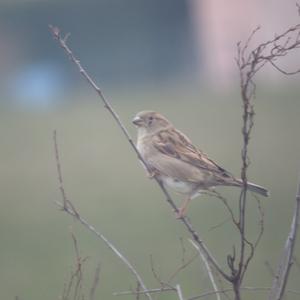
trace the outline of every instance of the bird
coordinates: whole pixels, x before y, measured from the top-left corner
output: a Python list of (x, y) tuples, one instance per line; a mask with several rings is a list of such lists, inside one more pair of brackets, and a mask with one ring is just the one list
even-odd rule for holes
[[(212, 190), (218, 186), (227, 186), (242, 187), (244, 182), (240, 179), (235, 177), (211, 159), (203, 152), (195, 146), (187, 136), (173, 126), (171, 122), (160, 113), (153, 111), (141, 111), (131, 120), (137, 129), (137, 139), (136, 146), (146, 166), (146, 171), (149, 178), (156, 177), (165, 187), (173, 189), (177, 193), (184, 195), (184, 199), (177, 213), (177, 217), (181, 218), (185, 217), (189, 203), (194, 198), (200, 195), (204, 190)], [(269, 191), (265, 188), (259, 185), (247, 181), (247, 188), (251, 191), (266, 197), (269, 196)]]

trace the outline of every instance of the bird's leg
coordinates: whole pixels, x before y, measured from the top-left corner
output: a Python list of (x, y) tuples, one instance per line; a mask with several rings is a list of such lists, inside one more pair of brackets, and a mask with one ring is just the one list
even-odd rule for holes
[(188, 204), (190, 203), (191, 199), (191, 197), (186, 197), (188, 198), (185, 198), (181, 206), (178, 210), (177, 217), (176, 215), (177, 219), (183, 218), (185, 215), (187, 211)]

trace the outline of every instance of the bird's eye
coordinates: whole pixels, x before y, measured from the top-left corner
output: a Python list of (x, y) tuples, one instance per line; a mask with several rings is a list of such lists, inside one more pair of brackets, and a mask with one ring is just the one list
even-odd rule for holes
[(150, 126), (152, 123), (154, 118), (152, 117), (154, 116), (150, 116), (149, 118), (149, 122), (148, 122)]

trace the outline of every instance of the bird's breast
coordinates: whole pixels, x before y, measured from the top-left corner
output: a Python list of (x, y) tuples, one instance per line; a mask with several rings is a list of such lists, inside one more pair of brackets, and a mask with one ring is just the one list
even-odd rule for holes
[(168, 176), (162, 175), (161, 174), (159, 179), (164, 183), (164, 185), (172, 189), (176, 192), (182, 194), (189, 194), (194, 190), (195, 186), (195, 184), (187, 182), (181, 181), (177, 179)]
[(139, 152), (143, 158), (143, 159), (147, 160), (153, 151), (151, 149), (151, 144), (146, 142), (144, 139), (138, 139), (137, 144), (137, 148)]

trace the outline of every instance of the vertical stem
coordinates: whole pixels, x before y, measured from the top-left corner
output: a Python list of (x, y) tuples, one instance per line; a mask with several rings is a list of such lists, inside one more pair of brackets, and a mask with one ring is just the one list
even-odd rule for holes
[(240, 289), (240, 281), (238, 278), (233, 284), (233, 288), (235, 296), (235, 298), (233, 299), (237, 300), (241, 300)]

